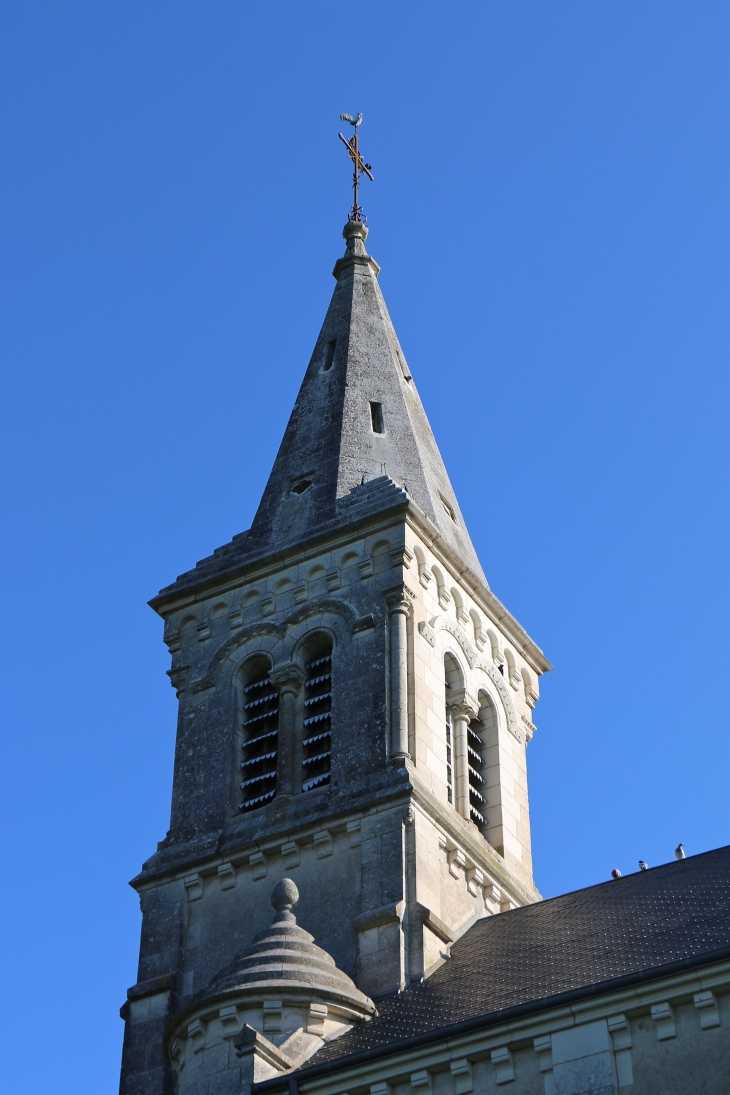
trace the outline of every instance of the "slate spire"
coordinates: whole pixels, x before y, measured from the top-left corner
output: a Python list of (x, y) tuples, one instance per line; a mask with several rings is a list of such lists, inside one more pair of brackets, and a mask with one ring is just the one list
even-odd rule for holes
[(322, 527), (346, 522), (352, 506), (369, 495), (386, 500), (396, 487), (427, 515), (448, 547), (475, 576), (486, 583), (434, 437), (394, 329), (378, 283), (379, 266), (364, 248), (369, 229), (361, 222), (349, 222), (343, 232), (347, 245), (345, 255), (335, 264), (336, 287), (250, 533), (249, 545), (257, 551), (295, 541)]

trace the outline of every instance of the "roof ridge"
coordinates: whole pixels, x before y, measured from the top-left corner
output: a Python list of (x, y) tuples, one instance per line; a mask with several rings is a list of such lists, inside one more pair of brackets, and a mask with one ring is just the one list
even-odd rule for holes
[[(576, 894), (590, 891), (605, 886), (609, 886), (638, 877), (642, 877), (666, 868), (676, 868), (684, 864), (688, 864), (701, 858), (713, 856), (723, 852), (730, 853), (730, 845), (725, 845), (718, 848), (709, 850), (686, 857), (682, 860), (669, 860), (665, 863), (659, 864), (644, 871), (639, 870), (631, 872), (616, 879), (609, 879), (560, 894), (545, 898), (531, 906), (524, 906), (506, 911), (510, 913), (518, 913), (535, 904), (544, 905)], [(482, 921), (476, 921), (473, 927)]]

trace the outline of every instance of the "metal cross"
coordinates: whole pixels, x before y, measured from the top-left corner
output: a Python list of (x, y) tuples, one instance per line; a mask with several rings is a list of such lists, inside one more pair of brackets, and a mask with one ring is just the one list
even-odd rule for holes
[(338, 137), (347, 147), (349, 156), (353, 163), (353, 182), (354, 200), (352, 209), (348, 216), (348, 220), (358, 222), (363, 221), (363, 211), (359, 204), (359, 175), (365, 173), (370, 180), (374, 181), (371, 165), (365, 163), (359, 151), (357, 128), (361, 123), (363, 114), (359, 113), (355, 118), (348, 114), (340, 114), (341, 120), (347, 121), (354, 127), (354, 133), (352, 138), (348, 140), (339, 132)]

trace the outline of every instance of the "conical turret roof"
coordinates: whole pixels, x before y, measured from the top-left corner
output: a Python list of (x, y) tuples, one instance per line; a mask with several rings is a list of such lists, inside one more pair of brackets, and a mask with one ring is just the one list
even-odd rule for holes
[(258, 998), (281, 996), (313, 996), (366, 1018), (375, 1013), (375, 1005), (335, 963), (334, 959), (314, 942), (313, 936), (298, 926), (291, 908), (298, 902), (298, 889), (290, 879), (284, 879), (275, 888), (272, 895), (272, 903), (277, 911), (271, 926), (257, 936), (249, 947), (239, 955), (213, 979), (207, 987), (193, 997), (189, 1008), (193, 1010), (206, 1002), (230, 996)]

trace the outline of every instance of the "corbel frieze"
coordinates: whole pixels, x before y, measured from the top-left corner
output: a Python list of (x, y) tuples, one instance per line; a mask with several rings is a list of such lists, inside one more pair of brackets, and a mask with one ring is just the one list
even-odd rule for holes
[(468, 892), (473, 898), (481, 895), (486, 913), (490, 915), (501, 911), (504, 902), (510, 900), (498, 883), (473, 861), (469, 854), (455, 844), (453, 840), (439, 830), (438, 837), (440, 849), (445, 852), (449, 873), (453, 878), (464, 881)]

